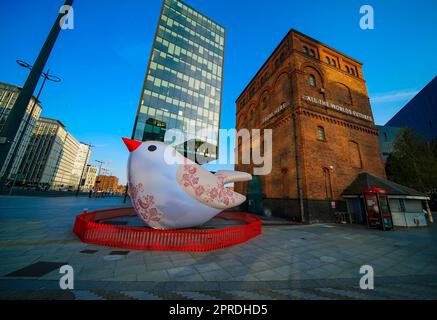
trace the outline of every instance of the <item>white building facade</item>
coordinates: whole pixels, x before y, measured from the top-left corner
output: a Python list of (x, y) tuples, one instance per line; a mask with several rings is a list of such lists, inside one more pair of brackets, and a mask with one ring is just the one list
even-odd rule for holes
[[(13, 142), (4, 163), (0, 163), (0, 176), (6, 176), (7, 179), (18, 179), (22, 178), (18, 172), (23, 160), (27, 148), (31, 139), (32, 133), (41, 114), (42, 108), (34, 96), (30, 101)], [(21, 87), (5, 83), (0, 82), (0, 132), (2, 131), (9, 115), (15, 104), (17, 98), (21, 91)], [(15, 155), (14, 154), (19, 139), (24, 129), (26, 128)], [(14, 163), (10, 164), (11, 160)]]

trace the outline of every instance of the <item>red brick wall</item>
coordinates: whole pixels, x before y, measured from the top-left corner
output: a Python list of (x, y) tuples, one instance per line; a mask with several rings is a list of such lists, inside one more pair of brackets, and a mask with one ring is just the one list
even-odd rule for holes
[[(345, 114), (317, 104), (304, 101), (301, 96), (309, 96), (334, 103), (354, 111), (373, 117), (363, 76), (361, 63), (297, 32), (291, 31), (241, 95), (237, 101), (237, 130), (242, 128), (255, 129), (273, 129), (273, 170), (271, 174), (261, 178), (266, 198), (298, 198), (297, 187), (296, 148), (299, 150), (303, 195), (305, 199), (326, 200), (324, 168), (329, 169), (330, 183), (334, 200), (340, 200), (342, 191), (363, 171), (385, 178), (384, 167), (380, 151), (378, 138), (374, 123), (351, 115)], [(293, 106), (265, 123), (261, 121), (284, 102), (288, 102)], [(351, 142), (357, 143), (361, 159), (361, 167), (354, 167), (351, 158)], [(325, 131), (326, 141), (318, 141), (317, 134), (317, 126), (323, 127)], [(252, 173), (253, 166), (237, 164), (235, 169)], [(235, 190), (246, 194), (248, 184), (236, 184)], [(303, 53), (304, 46), (315, 53), (314, 59)], [(315, 76), (317, 85), (313, 88), (309, 83), (309, 75)], [(298, 136), (298, 146), (296, 147), (294, 136), (295, 120)], [(335, 67), (326, 62), (326, 57), (336, 61)], [(354, 76), (346, 71), (346, 66), (354, 70)], [(294, 111), (296, 120), (291, 116)]]

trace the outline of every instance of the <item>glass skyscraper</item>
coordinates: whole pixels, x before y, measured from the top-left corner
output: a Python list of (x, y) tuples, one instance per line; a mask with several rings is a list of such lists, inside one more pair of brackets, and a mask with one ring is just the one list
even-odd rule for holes
[[(177, 149), (187, 156), (206, 156), (210, 161), (217, 158), (222, 92), (225, 40), (225, 29), (221, 26), (202, 14), (178, 0), (164, 0), (150, 59), (134, 129), (134, 139), (141, 141), (163, 141), (166, 131), (170, 129), (178, 129), (182, 130), (188, 143), (180, 144)], [(210, 146), (209, 152), (199, 151), (197, 147), (206, 143)], [(202, 131), (208, 130), (209, 134), (205, 136), (198, 133)]]

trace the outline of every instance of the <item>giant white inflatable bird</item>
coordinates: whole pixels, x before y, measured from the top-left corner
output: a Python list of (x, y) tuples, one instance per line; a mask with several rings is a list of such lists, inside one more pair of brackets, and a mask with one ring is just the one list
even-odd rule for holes
[(213, 174), (192, 161), (184, 157), (172, 147), (161, 142), (150, 141), (141, 143), (132, 139), (122, 138), (130, 153), (128, 164), (128, 182), (132, 203), (137, 213), (147, 226), (156, 229), (176, 229), (196, 227), (204, 224), (222, 211), (239, 205), (245, 201), (246, 197), (225, 187), (227, 183), (250, 181), (252, 176), (246, 173), (230, 171), (219, 171)]

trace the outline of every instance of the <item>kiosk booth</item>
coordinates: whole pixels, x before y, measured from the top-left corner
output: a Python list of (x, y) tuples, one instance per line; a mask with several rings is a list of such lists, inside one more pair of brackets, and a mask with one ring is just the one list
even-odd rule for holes
[(385, 231), (394, 229), (393, 219), (389, 204), (388, 195), (387, 190), (380, 188), (370, 188), (364, 190), (363, 197), (364, 195), (365, 208), (367, 219), (368, 227)]

